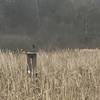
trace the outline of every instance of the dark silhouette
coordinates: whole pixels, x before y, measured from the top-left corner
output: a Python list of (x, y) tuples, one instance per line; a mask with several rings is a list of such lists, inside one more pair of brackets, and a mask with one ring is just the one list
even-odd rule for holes
[(34, 44), (32, 45), (33, 49), (35, 49), (35, 45)]

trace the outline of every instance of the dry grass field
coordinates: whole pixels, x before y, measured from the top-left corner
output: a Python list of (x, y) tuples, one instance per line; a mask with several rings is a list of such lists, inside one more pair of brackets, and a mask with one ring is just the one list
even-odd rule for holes
[(38, 54), (37, 61), (37, 71), (38, 75), (36, 79), (34, 80), (27, 75), (26, 68), (27, 64), (26, 63), (26, 55), (24, 54), (14, 54), (10, 52), (7, 51), (6, 53), (2, 52), (0, 52), (0, 100), (100, 100), (100, 50), (98, 49), (93, 49), (95, 50), (89, 49), (85, 49), (81, 50), (78, 49), (74, 50), (60, 50), (52, 52), (47, 52), (40, 50)]

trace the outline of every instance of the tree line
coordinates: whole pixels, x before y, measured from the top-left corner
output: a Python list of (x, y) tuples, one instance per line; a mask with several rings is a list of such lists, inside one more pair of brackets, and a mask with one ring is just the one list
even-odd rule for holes
[(1, 36), (5, 34), (14, 35), (22, 34), (24, 35), (28, 35), (33, 43), (33, 41), (34, 41), (38, 43), (40, 45), (52, 45), (60, 47), (66, 47), (66, 46), (70, 47), (74, 47), (83, 46), (87, 45), (87, 48), (92, 42), (92, 46), (95, 47), (95, 46), (98, 42), (99, 41), (100, 27), (100, 2), (99, 0), (0, 0), (0, 32)]

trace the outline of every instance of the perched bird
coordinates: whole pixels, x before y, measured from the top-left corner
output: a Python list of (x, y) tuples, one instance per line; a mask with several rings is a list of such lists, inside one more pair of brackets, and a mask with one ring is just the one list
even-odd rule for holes
[(32, 45), (33, 49), (35, 49), (35, 45), (34, 44)]

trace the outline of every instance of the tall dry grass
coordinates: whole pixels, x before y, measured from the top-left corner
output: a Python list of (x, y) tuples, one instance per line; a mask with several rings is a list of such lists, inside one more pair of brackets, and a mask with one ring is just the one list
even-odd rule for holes
[(100, 100), (100, 51), (99, 49), (91, 50), (86, 49), (82, 50), (77, 49), (75, 50), (66, 50), (51, 52), (39, 51), (37, 61), (37, 71), (38, 75), (36, 79), (34, 80), (27, 75), (26, 68), (27, 64), (26, 63), (26, 55), (24, 54), (14, 54), (10, 52), (5, 52), (7, 53), (0, 52), (0, 100)]

